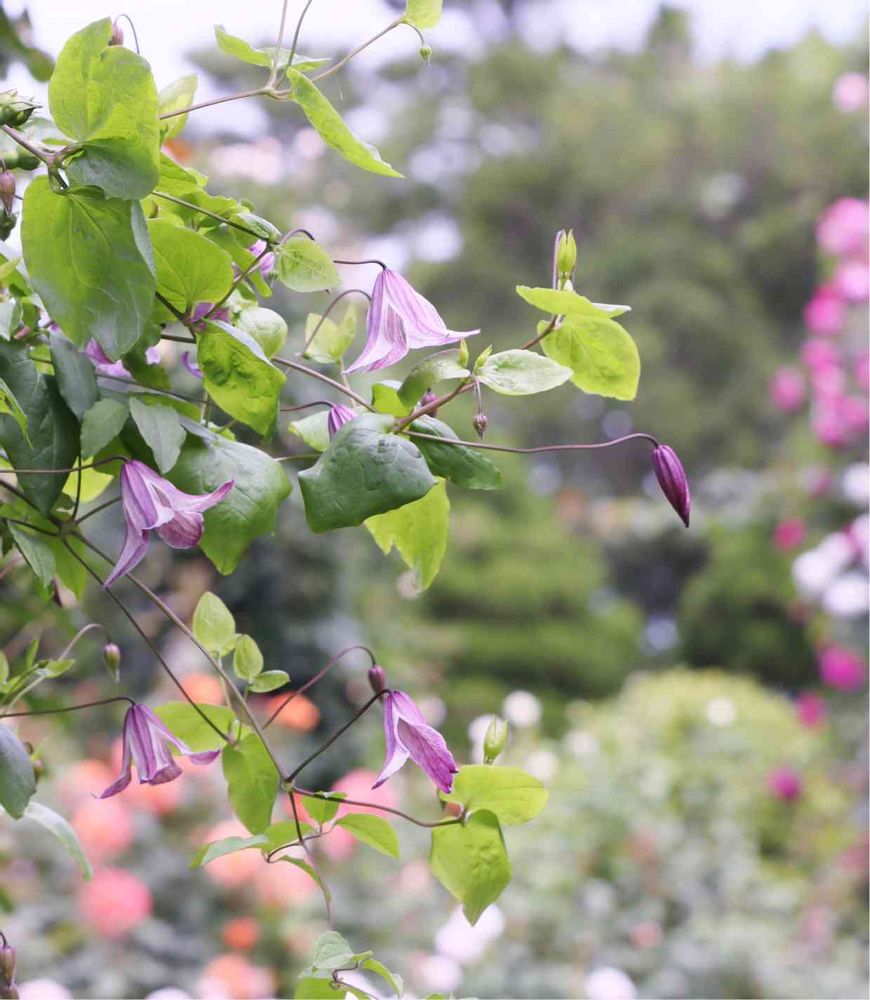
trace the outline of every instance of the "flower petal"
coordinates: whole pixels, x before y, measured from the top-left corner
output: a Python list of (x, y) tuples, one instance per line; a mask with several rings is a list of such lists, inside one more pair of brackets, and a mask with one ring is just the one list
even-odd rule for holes
[(479, 330), (457, 332), (448, 330), (444, 321), (431, 302), (420, 294), (398, 273), (387, 270), (385, 274), (385, 308), (395, 312), (401, 321), (406, 342), (410, 349), (436, 346), (457, 341), (480, 332)]
[(119, 578), (131, 571), (145, 556), (148, 546), (148, 537), (147, 532), (139, 530), (128, 522), (123, 547), (114, 568), (103, 584), (104, 589), (108, 588)]
[(170, 522), (158, 528), (157, 531), (160, 538), (172, 547), (180, 549), (190, 548), (198, 544), (203, 532), (203, 515), (197, 512), (178, 512)]
[(440, 790), (450, 794), (453, 784), (453, 774), (459, 772), (454, 759), (443, 737), (434, 729), (427, 725), (412, 725), (400, 718), (397, 727), (398, 740), (407, 750), (414, 761), (429, 777)]
[(121, 772), (118, 778), (100, 794), (99, 798), (104, 799), (118, 794), (128, 786), (132, 778), (131, 769), (132, 759), (129, 738), (129, 729), (130, 709), (125, 716), (122, 737), (123, 753), (121, 767)]
[(384, 299), (385, 275), (387, 271), (382, 271), (376, 280), (373, 290), (372, 299), (367, 318), (367, 341), (363, 352), (345, 371), (349, 373), (360, 370), (377, 370), (389, 366), (404, 357), (409, 351), (402, 332), (401, 323), (392, 311), (386, 305)]
[(397, 726), (399, 718), (395, 710), (394, 701), (396, 692), (389, 692), (384, 699), (384, 722), (386, 750), (384, 767), (372, 787), (377, 788), (400, 769), (409, 758), (409, 753), (399, 742), (397, 735)]

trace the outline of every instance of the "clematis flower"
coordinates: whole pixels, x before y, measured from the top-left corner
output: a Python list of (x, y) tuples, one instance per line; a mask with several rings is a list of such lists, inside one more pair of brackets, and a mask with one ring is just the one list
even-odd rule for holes
[(384, 697), (384, 719), (386, 750), (386, 757), (383, 769), (372, 787), (377, 788), (400, 769), (410, 757), (428, 776), (441, 791), (448, 793), (452, 790), (453, 775), (459, 771), (454, 759), (441, 734), (427, 724), (415, 703), (408, 695), (400, 691), (389, 691)]
[[(93, 364), (98, 374), (102, 376), (129, 379), (133, 377), (121, 361), (112, 362), (108, 357), (99, 343), (93, 338), (88, 341), (83, 352)], [(160, 352), (158, 346), (152, 346), (145, 351), (145, 359), (147, 364), (152, 365), (159, 363), (160, 359)]]
[(203, 380), (203, 372), (193, 358), (191, 352), (185, 350), (181, 357), (182, 364), (191, 375), (200, 380)]
[(336, 404), (331, 407), (328, 414), (327, 425), (330, 440), (344, 424), (354, 419), (357, 415), (355, 411), (351, 408), (340, 404)]
[(149, 532), (156, 529), (159, 536), (173, 548), (191, 548), (199, 542), (203, 529), (203, 512), (221, 502), (232, 489), (234, 482), (230, 479), (210, 494), (194, 495), (183, 492), (138, 460), (125, 462), (121, 474), (121, 494), (126, 526), (125, 541), (116, 565), (104, 584), (106, 588), (120, 577), (131, 571), (143, 558), (147, 550)]
[(346, 372), (381, 369), (396, 363), (412, 349), (441, 347), (481, 332), (477, 330), (462, 332), (450, 331), (432, 304), (422, 296), (398, 273), (385, 268), (375, 281), (367, 321), (367, 343), (362, 353)]
[(213, 762), (221, 751), (193, 752), (187, 745), (175, 737), (159, 718), (145, 705), (133, 703), (127, 711), (123, 727), (123, 755), (120, 777), (102, 792), (99, 798), (104, 799), (118, 794), (128, 786), (131, 780), (131, 766), (135, 764), (140, 784), (156, 785), (175, 780), (183, 771), (173, 758), (170, 747), (174, 747), (195, 764), (203, 765)]
[(654, 471), (663, 493), (686, 527), (689, 527), (691, 500), (687, 477), (681, 462), (673, 449), (667, 445), (658, 445), (653, 449), (652, 458)]

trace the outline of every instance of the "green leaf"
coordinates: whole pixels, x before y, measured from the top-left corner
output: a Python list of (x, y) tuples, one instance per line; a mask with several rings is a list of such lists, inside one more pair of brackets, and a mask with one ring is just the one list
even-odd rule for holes
[(137, 345), (151, 317), (156, 284), (147, 230), (139, 203), (105, 198), (94, 189), (75, 189), (58, 195), (51, 190), (47, 177), (37, 177), (25, 191), (21, 234), (25, 260), (34, 285), (51, 316), (69, 338), (81, 347), (93, 336), (114, 361)]
[(313, 292), (332, 288), (340, 284), (340, 278), (331, 257), (320, 245), (304, 236), (300, 235), (292, 237), (278, 247), (276, 252), (274, 272), (279, 281), (292, 290), (300, 292)]
[(74, 185), (93, 185), (103, 189), (108, 197), (139, 199), (150, 193), (157, 182), (159, 167), (159, 144), (158, 97), (148, 62), (128, 48), (108, 45), (112, 32), (112, 20), (104, 17), (71, 36), (61, 51), (49, 84), (49, 106), (56, 126), (83, 146), (83, 150), (65, 163), (66, 173)]
[(321, 793), (317, 796), (301, 796), (307, 812), (316, 822), (322, 825), (331, 821), (337, 813), (342, 801), (347, 796), (343, 793)]
[(133, 395), (130, 400), (130, 413), (145, 442), (151, 450), (160, 472), (164, 474), (173, 467), (179, 456), (186, 434), (177, 411), (169, 406), (157, 404), (146, 404)]
[(446, 550), (450, 517), (450, 506), (444, 481), (440, 480), (423, 498), (399, 508), (366, 520), (365, 525), (384, 554), (388, 554), (394, 545), (406, 564), (414, 573), (416, 589), (421, 592), (428, 588), (435, 578)]
[(287, 684), (290, 679), (286, 671), (280, 670), (269, 670), (261, 673), (250, 682), (250, 688), (253, 692), (260, 693), (266, 693), (277, 689)]
[(237, 215), (231, 220), (245, 226), (256, 234), (259, 238), (275, 242), (279, 241), (281, 236), (280, 230), (270, 221), (250, 212), (242, 212)]
[[(334, 363), (339, 361), (354, 339), (356, 332), (356, 312), (352, 304), (346, 310), (341, 320), (337, 323), (328, 317), (324, 318), (312, 312), (306, 317), (305, 338), (306, 347), (304, 357), (323, 363)], [(311, 340), (311, 335), (320, 323), (315, 336)]]
[[(228, 734), (236, 725), (236, 716), (228, 706), (201, 704), (195, 708), (187, 701), (167, 702), (154, 709), (155, 713), (178, 739), (187, 744), (195, 752), (199, 752), (220, 749), (226, 746), (226, 740), (201, 717), (200, 711), (223, 733)], [(247, 731), (246, 727), (241, 727), (242, 732)]]
[[(67, 469), (75, 463), (79, 448), (79, 424), (60, 396), (55, 379), (40, 373), (30, 359), (26, 346), (17, 343), (0, 342), (0, 377), (28, 417), (26, 438), (14, 415), (0, 413), (0, 439), (13, 466), (23, 468)], [(21, 489), (40, 512), (47, 515), (62, 492), (66, 475), (47, 472), (43, 473), (21, 473), (18, 478)]]
[[(160, 91), (158, 97), (158, 111), (159, 115), (177, 112), (189, 107), (192, 103), (197, 89), (198, 79), (196, 74), (189, 74), (178, 79)], [(162, 121), (161, 126), (163, 141), (173, 138), (185, 127), (187, 120), (187, 114), (178, 114), (173, 117)]]
[(225, 412), (264, 435), (271, 434), (275, 424), (279, 397), (286, 378), (268, 359), (254, 339), (226, 323), (209, 321), (204, 332), (198, 336), (198, 363), (203, 372), (206, 391)]
[(436, 482), (417, 448), (408, 440), (387, 432), (393, 424), (392, 418), (384, 415), (365, 414), (346, 424), (340, 429), (314, 466), (299, 473), (299, 481), (303, 496), (309, 528), (316, 533), (360, 524), (368, 518), (402, 506), (426, 495)]
[(559, 327), (542, 339), (541, 347), (550, 358), (569, 367), (573, 373), (571, 381), (585, 392), (623, 400), (635, 399), (640, 375), (640, 357), (634, 341), (621, 325), (612, 320), (570, 316)]
[(260, 849), (268, 845), (269, 839), (264, 833), (246, 838), (239, 836), (231, 836), (203, 845), (195, 854), (190, 863), (190, 868), (194, 868), (204, 866), (225, 855), (248, 849)]
[(36, 782), (30, 756), (14, 732), (7, 726), (0, 723), (0, 804), (10, 816), (16, 819), (21, 818), (30, 799), (36, 790)]
[(258, 306), (243, 309), (238, 315), (236, 321), (237, 328), (241, 330), (256, 341), (267, 358), (272, 358), (282, 347), (286, 339), (288, 331), (287, 324), (283, 317), (273, 310)]
[(482, 810), (475, 813), (463, 824), (450, 824), (433, 829), (429, 864), (434, 875), (449, 892), (462, 904), (464, 915), (473, 926), (487, 907), (498, 898), (511, 879), (511, 868), (498, 820), (493, 812)]
[(271, 759), (260, 737), (253, 732), (234, 746), (225, 746), (221, 756), (224, 775), (227, 782), (230, 804), (238, 817), (252, 834), (261, 833), (269, 826), (274, 802), (277, 795), (279, 778)]
[(192, 622), (192, 630), (196, 638), (209, 652), (218, 657), (228, 654), (235, 646), (238, 639), (234, 617), (220, 598), (208, 590), (200, 598), (195, 609)]
[(357, 839), (383, 854), (398, 859), (399, 855), (399, 842), (395, 831), (388, 821), (381, 817), (373, 814), (353, 813), (344, 816), (338, 820), (337, 825), (348, 831)]
[(533, 394), (550, 390), (562, 384), (572, 376), (572, 370), (547, 358), (529, 351), (515, 349), (490, 355), (481, 367), (478, 374), (480, 381), (498, 393), (512, 396)]
[(353, 963), (357, 956), (345, 938), (336, 931), (328, 931), (321, 935), (315, 944), (312, 966), (312, 970), (326, 971), (331, 972)]
[(530, 821), (542, 811), (548, 799), (548, 794), (541, 782), (518, 768), (481, 765), (465, 765), (455, 777), (452, 794), (440, 796), (445, 801), (460, 803), (469, 814), (482, 809), (493, 812), (502, 825), (517, 825)]
[(268, 53), (254, 49), (249, 43), (237, 36), (231, 35), (220, 25), (215, 25), (215, 35), (218, 46), (224, 53), (248, 64), (269, 68), (272, 63)]
[[(501, 473), (494, 464), (477, 450), (461, 445), (444, 444), (420, 438), (413, 438), (433, 474), (450, 480), (458, 485), (471, 489), (486, 490), (500, 489), (504, 485)], [(426, 415), (415, 420), (409, 429), (451, 440), (457, 440), (457, 435), (448, 425), (430, 416)]]
[(129, 411), (127, 401), (111, 398), (100, 400), (84, 414), (81, 431), (81, 453), (83, 458), (93, 456), (114, 439), (126, 422)]
[(407, 0), (403, 20), (419, 29), (433, 28), (440, 20), (442, 8), (442, 0)]
[(0, 649), (0, 686), (4, 686), (9, 676), (9, 663), (6, 654)]
[(323, 94), (301, 72), (289, 67), (286, 71), (292, 89), (291, 98), (299, 104), (308, 120), (324, 141), (348, 161), (361, 168), (377, 174), (396, 177), (403, 176), (383, 160), (375, 148), (356, 137), (345, 124), (338, 113)]
[(79, 351), (71, 341), (56, 330), (50, 333), (50, 355), (60, 394), (70, 409), (80, 421), (86, 412), (95, 404), (99, 397), (94, 366), (85, 354)]
[(89, 881), (93, 874), (91, 866), (74, 829), (64, 817), (41, 803), (30, 801), (25, 809), (22, 818), (31, 820), (37, 823), (56, 837), (79, 868), (84, 878)]
[(409, 407), (414, 405), (428, 389), (441, 380), (461, 379), (471, 375), (469, 371), (458, 362), (459, 349), (450, 349), (428, 357), (414, 367), (402, 383), (398, 391), (398, 397), (401, 402)]
[(239, 636), (236, 642), (233, 657), (233, 670), (239, 678), (245, 681), (251, 681), (262, 672), (264, 663), (263, 655), (254, 639), (248, 635), (243, 634)]
[(229, 479), (234, 481), (234, 488), (223, 501), (204, 513), (205, 529), (199, 545), (221, 574), (232, 573), (253, 538), (274, 530), (277, 507), (291, 492), (291, 485), (282, 466), (259, 449), (212, 434), (200, 437), (189, 434), (179, 459), (169, 477), (176, 487), (191, 493), (205, 493), (213, 490)]
[(28, 418), (15, 395), (3, 379), (0, 379), (0, 414), (7, 414), (11, 416), (27, 444), (31, 444), (28, 428)]
[(157, 275), (157, 291), (179, 311), (187, 313), (199, 302), (218, 302), (229, 292), (233, 279), (232, 259), (226, 252), (202, 234), (174, 224), (168, 220), (156, 219), (148, 223)]
[(398, 390), (401, 384), (395, 380), (387, 380), (383, 382), (375, 383), (372, 387), (372, 405), (378, 412), (400, 417), (408, 415), (411, 411), (413, 405), (406, 405), (399, 399)]
[(304, 441), (309, 447), (318, 452), (324, 452), (329, 445), (330, 440), (328, 428), (328, 410), (323, 410), (289, 424), (289, 430)]
[(310, 977), (301, 978), (294, 994), (295, 1000), (334, 1000), (341, 995), (341, 990), (332, 989), (331, 978)]
[(594, 303), (570, 289), (533, 288), (519, 284), (516, 289), (518, 295), (531, 305), (547, 313), (558, 315), (577, 315), (600, 319), (609, 319), (630, 311), (630, 306)]
[(52, 550), (43, 536), (28, 530), (17, 524), (9, 523), (8, 527), (19, 550), (30, 568), (43, 586), (47, 586), (56, 572), (55, 558)]
[(384, 964), (373, 958), (368, 958), (361, 963), (360, 969), (377, 975), (385, 981), (395, 993), (397, 997), (402, 997), (404, 989), (402, 977), (388, 969)]

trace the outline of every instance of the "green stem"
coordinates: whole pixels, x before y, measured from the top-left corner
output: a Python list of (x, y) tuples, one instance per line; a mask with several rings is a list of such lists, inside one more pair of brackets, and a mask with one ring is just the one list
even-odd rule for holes
[(403, 20), (400, 18), (393, 21), (382, 30), (373, 36), (349, 53), (333, 66), (316, 75), (310, 77), (312, 82), (316, 82), (329, 76), (336, 72), (342, 68), (363, 51), (375, 42), (403, 23)]
[(272, 96), (273, 93), (271, 88), (259, 88), (254, 90), (246, 91), (213, 99), (188, 106), (182, 109), (165, 113), (159, 116), (161, 121), (167, 119), (205, 108), (252, 97), (263, 96)]

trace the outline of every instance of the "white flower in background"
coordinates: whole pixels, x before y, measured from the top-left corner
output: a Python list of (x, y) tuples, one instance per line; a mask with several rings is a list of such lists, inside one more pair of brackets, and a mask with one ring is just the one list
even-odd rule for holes
[(865, 575), (857, 570), (842, 575), (828, 586), (822, 597), (821, 603), (824, 610), (835, 617), (844, 618), (851, 618), (865, 615), (870, 601), (870, 585)]
[(795, 561), (792, 568), (792, 574), (796, 585), (804, 596), (813, 599), (818, 599), (844, 569), (851, 563), (853, 556), (852, 545), (844, 533), (836, 533), (828, 536), (817, 547), (802, 554)]
[(286, 155), (279, 140), (273, 137), (265, 137), (251, 143), (232, 143), (217, 147), (210, 156), (212, 169), (225, 176), (238, 176), (247, 178), (259, 184), (268, 185), (276, 184), (284, 179), (286, 172)]
[(540, 722), (542, 711), (541, 703), (537, 697), (530, 692), (519, 690), (513, 692), (506, 697), (503, 703), (503, 713), (509, 722), (518, 727), (522, 728), (535, 726)]
[(545, 783), (551, 782), (559, 771), (559, 759), (557, 755), (549, 750), (540, 749), (533, 752), (526, 757), (524, 764), (525, 770), (534, 777)]
[(176, 987), (166, 987), (153, 991), (145, 996), (145, 1000), (190, 1000), (190, 994)]
[(504, 917), (498, 906), (493, 904), (486, 909), (472, 928), (459, 907), (455, 910), (445, 925), (440, 928), (435, 936), (435, 946), (439, 954), (447, 957), (461, 964), (466, 964), (476, 961), (483, 953), (490, 943), (500, 937), (504, 930), (505, 922)]
[(732, 700), (723, 696), (711, 699), (706, 706), (706, 715), (709, 722), (714, 725), (720, 727), (728, 726), (733, 723), (736, 717), (736, 708)]
[(851, 503), (860, 508), (865, 508), (870, 500), (870, 466), (864, 463), (854, 463), (844, 471), (841, 484), (844, 497)]
[(72, 995), (64, 986), (51, 979), (44, 978), (31, 980), (18, 984), (18, 992), (21, 1000), (72, 1000)]
[(593, 755), (598, 753), (600, 749), (600, 745), (598, 739), (591, 733), (584, 730), (575, 729), (568, 732), (565, 736), (563, 741), (567, 751), (577, 757), (581, 757)]
[(430, 955), (420, 961), (417, 968), (419, 977), (426, 991), (433, 991), (441, 993), (452, 993), (460, 984), (462, 980), (462, 970), (460, 965), (453, 959), (443, 955)]
[(637, 995), (636, 989), (631, 979), (622, 971), (614, 967), (601, 967), (591, 971), (587, 976), (585, 982), (585, 990), (588, 1000), (633, 1000)]

